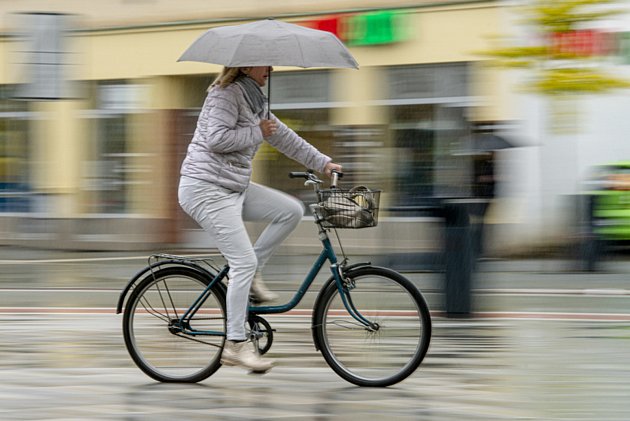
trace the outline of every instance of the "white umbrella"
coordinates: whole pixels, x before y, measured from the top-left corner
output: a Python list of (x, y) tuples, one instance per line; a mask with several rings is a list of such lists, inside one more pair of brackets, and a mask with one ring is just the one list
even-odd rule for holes
[[(219, 64), (231, 67), (264, 66), (293, 66), (306, 68), (313, 67), (358, 68), (358, 63), (340, 40), (332, 33), (270, 19), (245, 24), (211, 28), (193, 42), (178, 60)], [(268, 92), (267, 97), (270, 103), (270, 90), (271, 78), (267, 83)]]
[(268, 19), (245, 24), (212, 28), (200, 36), (182, 55), (177, 61), (187, 61), (204, 62), (234, 67), (257, 66), (294, 66), (306, 68), (315, 67), (358, 68), (358, 64), (342, 42), (332, 33), (275, 20)]

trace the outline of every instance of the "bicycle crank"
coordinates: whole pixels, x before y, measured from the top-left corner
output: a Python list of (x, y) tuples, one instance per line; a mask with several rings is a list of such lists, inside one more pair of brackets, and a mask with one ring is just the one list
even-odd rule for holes
[(272, 329), (269, 323), (263, 318), (254, 314), (250, 314), (248, 318), (248, 324), (250, 329), (249, 334), (250, 339), (258, 351), (260, 355), (264, 355), (271, 347), (273, 340), (273, 335), (274, 329)]

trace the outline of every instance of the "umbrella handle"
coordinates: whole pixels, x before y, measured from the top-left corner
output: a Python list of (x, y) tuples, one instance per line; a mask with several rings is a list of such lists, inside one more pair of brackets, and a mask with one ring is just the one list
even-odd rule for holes
[(270, 106), (271, 86), (271, 72), (269, 72), (269, 76), (267, 79), (267, 98), (268, 102), (267, 115), (267, 119), (270, 119)]

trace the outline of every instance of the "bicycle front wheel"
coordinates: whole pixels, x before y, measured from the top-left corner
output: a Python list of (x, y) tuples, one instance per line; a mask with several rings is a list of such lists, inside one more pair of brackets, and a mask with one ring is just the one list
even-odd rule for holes
[[(420, 291), (407, 279), (395, 271), (383, 268), (367, 266), (353, 270), (346, 274), (346, 283), (342, 297), (333, 279), (323, 291), (315, 304), (314, 325), (314, 339), (329, 366), (344, 379), (359, 386), (387, 386), (400, 382), (414, 372), (422, 361), (428, 349), (431, 335), (431, 321), (428, 307)], [(343, 297), (350, 308), (355, 310), (369, 325), (358, 320), (348, 312)]]
[(220, 358), (225, 338), (226, 323), (224, 290), (219, 284), (213, 287), (197, 311), (189, 318), (182, 317), (204, 292), (210, 280), (200, 272), (184, 267), (170, 267), (157, 270), (140, 282), (133, 291), (125, 308), (123, 320), (123, 329), (125, 344), (133, 360), (140, 369), (154, 379), (164, 382), (196, 382), (206, 379), (220, 367)]

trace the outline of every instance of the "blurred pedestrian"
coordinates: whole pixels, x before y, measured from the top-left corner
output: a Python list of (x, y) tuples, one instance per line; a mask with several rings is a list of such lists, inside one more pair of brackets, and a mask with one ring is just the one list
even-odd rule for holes
[(495, 186), (496, 182), (495, 175), (495, 167), (496, 151), (489, 151), (475, 156), (473, 164), (474, 168), (474, 173), (473, 196), (490, 200), (495, 197)]
[(495, 196), (495, 186), (496, 182), (495, 173), (495, 165), (496, 151), (487, 151), (473, 157), (473, 171), (474, 175), (473, 190), (473, 196), (478, 200), (473, 206), (471, 213), (472, 219), (471, 223), (472, 233), (473, 258), (478, 258), (483, 257), (484, 251), (484, 229), (486, 214)]
[[(294, 132), (267, 110), (267, 101), (261, 89), (273, 69), (269, 66), (251, 67), (225, 67), (210, 87), (198, 119), (197, 127), (182, 165), (179, 189), (179, 204), (216, 242), (218, 248), (230, 266), (227, 300), (227, 339), (222, 356), (222, 364), (242, 366), (255, 372), (264, 372), (272, 368), (272, 362), (263, 358), (248, 345), (245, 326), (250, 290), (254, 301), (261, 302), (270, 301), (278, 297), (264, 286), (260, 273), (265, 264), (279, 245), (295, 228), (303, 216), (304, 206), (300, 201), (282, 192), (251, 182), (252, 160), (264, 139), (284, 154), (305, 166), (330, 176), (333, 170), (341, 172), (341, 167)], [(244, 226), (244, 221), (266, 221), (268, 225), (253, 245)]]

